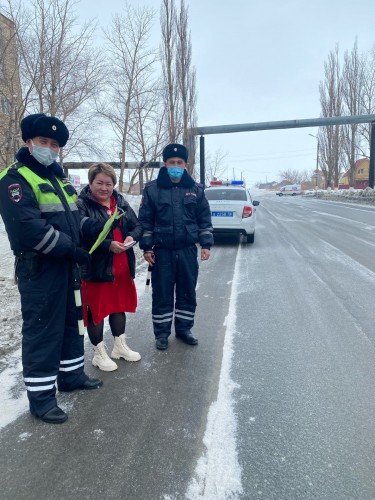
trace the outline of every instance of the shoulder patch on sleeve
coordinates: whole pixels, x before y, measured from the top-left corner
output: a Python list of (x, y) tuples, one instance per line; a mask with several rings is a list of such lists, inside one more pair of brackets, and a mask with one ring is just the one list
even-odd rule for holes
[(17, 183), (13, 183), (8, 186), (8, 195), (9, 197), (12, 202), (17, 203), (21, 200), (23, 196), (22, 189), (21, 185)]

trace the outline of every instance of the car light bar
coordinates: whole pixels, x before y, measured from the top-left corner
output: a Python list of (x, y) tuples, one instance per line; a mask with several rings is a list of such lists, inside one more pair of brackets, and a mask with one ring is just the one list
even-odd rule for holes
[(224, 185), (228, 186), (231, 185), (244, 186), (245, 184), (244, 180), (235, 180), (229, 181), (215, 180), (211, 180), (210, 183), (211, 186), (219, 186)]

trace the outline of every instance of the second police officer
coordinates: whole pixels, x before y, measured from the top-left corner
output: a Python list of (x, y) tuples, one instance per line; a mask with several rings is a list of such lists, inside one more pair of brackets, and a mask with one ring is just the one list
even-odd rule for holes
[(188, 151), (182, 144), (168, 144), (163, 151), (163, 159), (165, 166), (160, 169), (157, 179), (146, 184), (139, 213), (139, 220), (144, 230), (139, 247), (144, 250), (144, 258), (152, 267), (152, 320), (157, 349), (164, 350), (168, 348), (168, 338), (171, 333), (173, 318), (176, 337), (190, 345), (196, 345), (199, 340), (191, 332), (194, 322), (196, 306), (196, 287), (198, 275), (197, 242), (201, 245), (200, 256), (201, 260), (207, 260), (210, 255), (210, 248), (213, 243), (213, 233), (210, 208), (202, 185), (196, 183), (186, 170), (188, 158)]

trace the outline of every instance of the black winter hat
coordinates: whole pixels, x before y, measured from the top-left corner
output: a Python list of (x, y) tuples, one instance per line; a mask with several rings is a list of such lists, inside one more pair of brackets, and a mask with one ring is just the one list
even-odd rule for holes
[(164, 148), (163, 153), (163, 160), (164, 162), (173, 157), (177, 157), (183, 159), (186, 163), (188, 160), (188, 151), (186, 147), (180, 144), (169, 144)]
[(22, 138), (24, 142), (38, 136), (54, 139), (57, 141), (60, 147), (64, 147), (68, 141), (69, 135), (69, 131), (63, 122), (56, 117), (48, 116), (42, 113), (28, 115), (22, 119), (20, 126), (22, 134)]

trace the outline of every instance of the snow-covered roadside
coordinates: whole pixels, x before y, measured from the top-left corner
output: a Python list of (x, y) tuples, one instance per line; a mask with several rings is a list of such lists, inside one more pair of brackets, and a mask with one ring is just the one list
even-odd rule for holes
[(231, 370), (233, 354), (233, 339), (236, 333), (237, 301), (241, 268), (242, 249), (239, 245), (232, 284), (229, 311), (225, 321), (226, 329), (217, 400), (211, 406), (209, 410), (205, 434), (203, 440), (206, 450), (204, 454), (198, 461), (195, 472), (195, 476), (190, 483), (186, 496), (189, 500), (207, 499), (224, 500), (230, 498), (236, 498), (243, 493), (241, 479), (241, 468), (238, 461), (236, 441), (236, 435), (237, 423), (235, 414), (233, 393), (237, 386), (231, 378)]
[(303, 196), (310, 196), (325, 200), (335, 201), (348, 202), (367, 205), (375, 205), (375, 190), (368, 187), (364, 189), (353, 189), (355, 188), (344, 189), (336, 190), (338, 189), (319, 190), (315, 191), (313, 190), (304, 192)]
[(12, 352), (19, 347), (21, 339), (20, 335), (21, 329), (21, 317), (19, 293), (17, 287), (14, 283), (13, 279), (1, 276), (0, 279), (0, 306), (1, 312), (0, 335), (0, 370), (2, 369), (4, 356)]
[(27, 395), (24, 386), (22, 375), (21, 348), (19, 348), (4, 358), (3, 362), (7, 367), (0, 372), (0, 400), (1, 404), (0, 423), (0, 429), (4, 427), (28, 410), (28, 404)]

